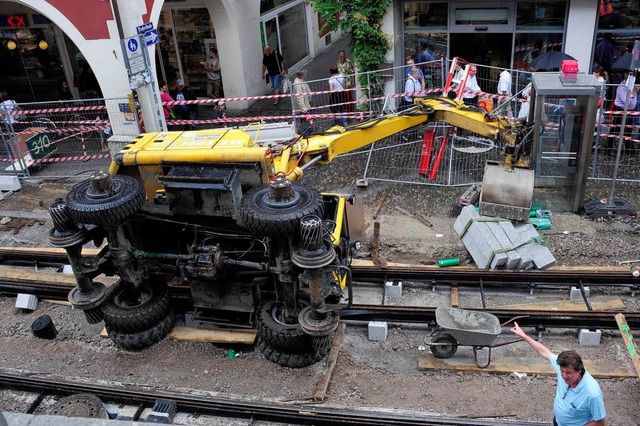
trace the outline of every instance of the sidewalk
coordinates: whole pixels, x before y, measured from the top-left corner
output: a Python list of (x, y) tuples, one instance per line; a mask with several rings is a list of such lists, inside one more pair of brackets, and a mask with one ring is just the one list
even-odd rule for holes
[[(335, 42), (323, 52), (302, 66), (307, 72), (306, 80), (310, 81), (329, 78), (329, 69), (330, 65), (337, 63), (340, 50), (346, 50), (348, 59), (353, 60), (352, 56), (347, 47), (350, 37), (346, 35)], [(279, 105), (273, 105), (273, 99), (258, 100), (249, 107), (248, 110), (257, 114), (260, 111), (264, 111), (271, 115), (283, 115), (290, 114), (292, 110), (292, 106), (290, 98), (281, 98)], [(289, 78), (292, 83), (296, 73), (300, 68), (289, 69)], [(270, 95), (274, 94), (270, 84), (266, 94)]]

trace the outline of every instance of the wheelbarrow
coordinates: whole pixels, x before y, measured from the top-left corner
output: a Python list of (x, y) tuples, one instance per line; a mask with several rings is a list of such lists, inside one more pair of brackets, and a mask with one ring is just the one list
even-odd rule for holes
[[(498, 318), (491, 313), (445, 307), (438, 307), (435, 312), (437, 326), (431, 334), (432, 338), (431, 343), (429, 343), (430, 349), (434, 356), (438, 358), (450, 358), (455, 354), (459, 346), (472, 346), (474, 361), (478, 368), (485, 368), (489, 366), (491, 361), (491, 349), (525, 340), (520, 338), (497, 344), (494, 344), (495, 339), (501, 332), (502, 327), (522, 317), (522, 316), (515, 317), (500, 325)], [(478, 351), (488, 347), (487, 364), (481, 365), (478, 360)]]

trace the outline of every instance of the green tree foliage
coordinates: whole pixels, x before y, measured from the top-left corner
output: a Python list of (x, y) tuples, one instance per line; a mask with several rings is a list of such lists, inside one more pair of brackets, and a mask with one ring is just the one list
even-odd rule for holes
[[(385, 56), (390, 47), (389, 37), (381, 30), (382, 20), (392, 0), (308, 0), (316, 12), (328, 17), (319, 32), (322, 33), (327, 30), (339, 30), (351, 34), (350, 46), (356, 67), (361, 72), (377, 71), (381, 63), (385, 62)], [(367, 87), (366, 75), (365, 80), (360, 82), (361, 87)]]

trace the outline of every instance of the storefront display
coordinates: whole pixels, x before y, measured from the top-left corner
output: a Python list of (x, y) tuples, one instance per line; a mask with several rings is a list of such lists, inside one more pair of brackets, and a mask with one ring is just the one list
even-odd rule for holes
[(158, 28), (160, 41), (157, 48), (157, 71), (161, 79), (167, 81), (171, 89), (177, 79), (181, 77), (197, 96), (206, 96), (206, 75), (202, 63), (208, 58), (208, 49), (215, 46), (215, 33), (207, 8), (196, 8), (194, 9), (166, 9), (161, 12)]
[[(53, 29), (53, 25), (37, 28), (29, 27), (23, 27), (19, 28), (9, 27), (0, 28), (0, 86), (0, 90), (8, 92), (12, 98), (18, 102), (28, 102), (54, 100), (57, 95), (57, 89), (60, 82), (65, 78), (62, 65), (59, 57), (58, 42)], [(27, 15), (23, 15), (24, 19), (20, 21), (26, 25), (31, 25)]]

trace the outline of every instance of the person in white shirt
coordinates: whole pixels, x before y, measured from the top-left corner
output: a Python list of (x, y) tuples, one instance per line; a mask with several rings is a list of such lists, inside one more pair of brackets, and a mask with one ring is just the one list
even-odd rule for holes
[(477, 68), (472, 65), (468, 65), (472, 68), (470, 68), (462, 98), (465, 104), (478, 107), (478, 92), (482, 91), (478, 84), (476, 76), (477, 72)]
[(414, 92), (421, 92), (422, 88), (419, 78), (420, 74), (420, 70), (415, 67), (411, 69), (409, 77), (406, 81), (402, 105), (403, 107), (407, 108), (413, 105), (413, 99), (415, 96)]
[(511, 75), (507, 69), (503, 69), (500, 75), (497, 87), (497, 94), (504, 97), (497, 100), (499, 106), (505, 103), (507, 104), (502, 110), (504, 115), (509, 117), (513, 116), (510, 102), (506, 100), (512, 96), (512, 79)]
[(455, 99), (457, 94), (456, 93), (464, 77), (464, 68), (460, 62), (456, 62), (453, 79), (452, 77), (450, 88), (447, 96), (452, 99)]
[(339, 71), (336, 65), (331, 65), (329, 71), (331, 76), (328, 81), (329, 85), (329, 89), (331, 92), (329, 100), (331, 112), (337, 115), (334, 116), (334, 123), (346, 127), (348, 124), (348, 120), (346, 116), (339, 115), (348, 111), (346, 107), (347, 105), (347, 99), (345, 90), (345, 78)]
[(0, 92), (0, 120), (12, 127), (14, 131), (18, 131), (15, 128), (17, 123), (19, 122), (18, 115), (14, 114), (21, 110), (14, 100), (10, 99), (8, 93), (3, 91), (4, 92)]
[(523, 119), (525, 122), (528, 121), (530, 109), (530, 99), (529, 101), (531, 90), (531, 83), (529, 83), (522, 92), (521, 96), (525, 99), (520, 106), (518, 114), (517, 119)]

